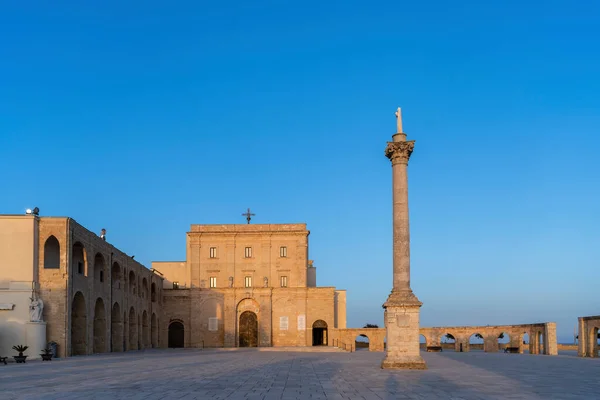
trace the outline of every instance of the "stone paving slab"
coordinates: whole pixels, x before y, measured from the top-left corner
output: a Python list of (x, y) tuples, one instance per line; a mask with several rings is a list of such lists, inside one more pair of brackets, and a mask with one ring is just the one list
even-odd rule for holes
[(0, 399), (125, 399), (129, 400), (178, 399), (227, 399), (231, 400), (270, 399), (411, 399), (415, 400), (432, 399), (474, 400), (503, 399), (589, 399), (600, 398), (600, 359), (585, 359), (566, 356), (525, 355), (497, 353), (422, 353), (429, 367), (428, 371), (392, 371), (379, 369), (383, 353), (360, 351), (353, 353), (261, 352), (251, 349), (231, 351), (184, 349), (168, 349), (78, 357), (47, 362), (38, 361), (21, 364), (0, 365)]

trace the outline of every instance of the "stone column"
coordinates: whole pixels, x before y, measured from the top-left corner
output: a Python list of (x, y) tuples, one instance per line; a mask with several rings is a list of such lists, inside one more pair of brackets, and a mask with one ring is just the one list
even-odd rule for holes
[(407, 166), (414, 147), (415, 141), (406, 141), (406, 134), (402, 132), (401, 109), (397, 110), (397, 133), (392, 136), (393, 141), (388, 143), (384, 154), (391, 160), (392, 166), (393, 208), (393, 290), (384, 304), (387, 339), (386, 356), (382, 363), (381, 367), (387, 369), (427, 369), (426, 364), (420, 355), (419, 338), (419, 312), (422, 304), (414, 294), (410, 286), (410, 244), (408, 194)]
[(556, 329), (556, 323), (550, 322), (545, 324), (545, 339), (544, 343), (545, 349), (545, 355), (558, 355), (558, 349)]

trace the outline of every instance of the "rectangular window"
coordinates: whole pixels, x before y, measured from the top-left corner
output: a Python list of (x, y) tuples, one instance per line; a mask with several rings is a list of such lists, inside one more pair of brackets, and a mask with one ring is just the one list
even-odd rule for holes
[(287, 287), (287, 276), (281, 276), (280, 279), (281, 287)]
[(245, 247), (245, 258), (251, 258), (252, 256), (252, 247)]
[(82, 274), (83, 275), (84, 273), (83, 268), (83, 264), (82, 262), (78, 262), (78, 266), (77, 268), (78, 274)]
[(174, 281), (173, 284), (173, 289), (179, 289), (179, 283), (176, 281)]
[(208, 330), (211, 331), (218, 331), (218, 318), (216, 317), (210, 317), (208, 323)]
[(104, 271), (101, 270), (99, 273), (99, 278), (100, 282), (104, 282)]
[(216, 282), (217, 278), (215, 277), (210, 277), (210, 288), (216, 288)]
[(281, 246), (280, 249), (280, 257), (287, 257), (287, 247), (285, 246)]
[(248, 288), (252, 287), (252, 277), (250, 276), (246, 276), (245, 279), (245, 287)]
[(217, 258), (217, 248), (215, 247), (210, 247), (210, 258)]
[(287, 316), (283, 316), (281, 317), (280, 318), (280, 330), (288, 330), (289, 325), (289, 321)]

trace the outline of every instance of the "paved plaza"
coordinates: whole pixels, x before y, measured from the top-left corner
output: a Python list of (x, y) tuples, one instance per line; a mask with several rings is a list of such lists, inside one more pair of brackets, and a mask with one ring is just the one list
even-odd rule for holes
[(429, 367), (428, 371), (391, 371), (378, 368), (384, 353), (363, 351), (352, 353), (327, 353), (260, 351), (255, 349), (223, 350), (168, 349), (76, 357), (48, 362), (34, 361), (24, 364), (0, 365), (0, 391), (2, 399), (193, 399), (461, 399), (589, 399), (600, 398), (600, 359), (585, 359), (568, 356), (553, 356), (474, 352), (468, 353), (422, 353)]

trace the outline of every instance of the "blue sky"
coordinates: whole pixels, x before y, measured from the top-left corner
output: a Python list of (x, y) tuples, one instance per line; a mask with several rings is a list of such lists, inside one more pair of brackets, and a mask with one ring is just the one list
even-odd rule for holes
[(577, 316), (599, 314), (597, 291), (600, 253), (598, 161), (600, 114), (600, 3), (588, 1), (424, 2), (230, 2), (220, 5), (207, 2), (104, 2), (100, 5), (63, 2), (5, 5), (0, 16), (0, 135), (1, 213), (19, 213), (27, 207), (39, 206), (43, 215), (69, 215), (95, 232), (106, 227), (110, 241), (149, 266), (151, 260), (180, 260), (185, 258), (185, 233), (191, 223), (245, 223), (241, 213), (251, 206), (257, 223), (307, 222), (310, 231), (310, 255), (318, 269), (318, 283), (348, 289), (348, 326), (383, 322), (381, 306), (391, 289), (391, 167), (383, 152), (395, 129), (394, 109), (403, 107), (405, 132), (417, 143), (409, 165), (413, 289), (423, 302), (421, 325), (501, 324), (557, 321), (560, 341), (571, 340)]

